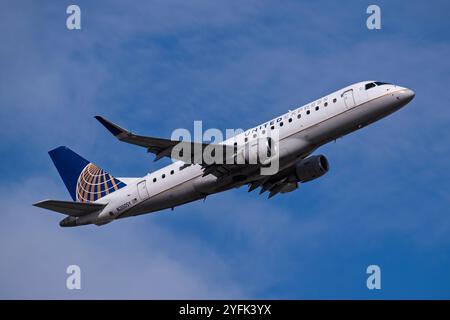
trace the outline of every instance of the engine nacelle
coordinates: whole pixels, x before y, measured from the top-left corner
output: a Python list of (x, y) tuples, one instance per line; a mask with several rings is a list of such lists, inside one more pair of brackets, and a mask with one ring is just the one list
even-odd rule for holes
[(322, 155), (315, 155), (317, 156), (312, 156), (304, 159), (298, 162), (295, 169), (296, 173), (296, 177), (302, 182), (307, 182), (315, 179), (320, 177), (326, 173), (329, 169), (329, 165), (328, 161), (326, 157)]

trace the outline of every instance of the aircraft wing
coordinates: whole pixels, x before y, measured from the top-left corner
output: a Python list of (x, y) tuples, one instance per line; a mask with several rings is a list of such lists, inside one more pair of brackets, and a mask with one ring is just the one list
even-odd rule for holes
[(107, 204), (90, 203), (78, 202), (67, 201), (53, 200), (45, 200), (37, 203), (33, 204), (34, 206), (61, 213), (64, 214), (75, 217), (79, 217), (87, 215), (94, 212), (102, 210)]
[[(148, 152), (154, 153), (156, 155), (155, 160), (156, 161), (164, 157), (168, 157), (176, 160), (180, 160), (190, 164), (197, 164), (204, 165), (202, 156), (204, 149), (208, 147), (217, 150), (221, 149), (223, 155), (230, 155), (234, 154), (234, 148), (235, 147), (221, 144), (215, 144), (201, 143), (186, 141), (172, 140), (154, 137), (137, 135), (100, 116), (95, 116), (96, 119), (112, 133), (115, 137), (121, 141), (140, 146), (146, 148)], [(186, 150), (190, 150), (190, 156), (182, 154)], [(185, 160), (190, 158), (190, 162)]]

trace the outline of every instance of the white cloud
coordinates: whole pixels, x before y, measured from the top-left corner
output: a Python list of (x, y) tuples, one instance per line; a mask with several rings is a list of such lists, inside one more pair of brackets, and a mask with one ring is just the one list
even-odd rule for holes
[[(2, 188), (2, 222), (0, 226), (0, 249), (2, 258), (0, 262), (0, 298), (99, 298), (152, 298), (156, 299), (171, 298), (232, 298), (241, 297), (244, 293), (238, 284), (228, 277), (228, 265), (204, 243), (196, 239), (178, 235), (151, 222), (141, 226), (142, 220), (134, 219), (114, 223), (102, 228), (91, 226), (84, 228), (62, 229), (56, 223), (64, 216), (30, 206), (42, 196), (42, 186), (50, 195), (55, 187), (49, 179), (31, 179), (19, 183), (8, 189), (9, 198), (5, 196), (6, 189)], [(78, 291), (70, 291), (65, 288), (66, 275), (65, 270), (71, 264), (80, 265), (82, 273), (82, 289)]]

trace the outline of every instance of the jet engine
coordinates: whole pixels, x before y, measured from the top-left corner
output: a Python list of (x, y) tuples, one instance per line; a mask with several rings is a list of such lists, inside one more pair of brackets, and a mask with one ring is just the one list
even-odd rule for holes
[(318, 155), (314, 156), (311, 156), (300, 161), (296, 164), (295, 171), (296, 176), (300, 182), (307, 182), (315, 179), (320, 177), (326, 173), (329, 169), (329, 165), (328, 161), (326, 157), (322, 155)]

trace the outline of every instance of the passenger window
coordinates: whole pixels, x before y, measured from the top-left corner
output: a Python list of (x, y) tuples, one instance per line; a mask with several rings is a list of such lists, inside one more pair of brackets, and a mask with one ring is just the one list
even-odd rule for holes
[(280, 125), (281, 128), (283, 126), (283, 122), (280, 122), (279, 126)]
[(297, 116), (298, 120), (299, 119), (301, 118), (301, 114), (299, 113)]
[(333, 100), (333, 103), (336, 103), (337, 99), (335, 97)]
[(162, 178), (164, 179), (165, 178), (165, 174), (162, 174)]
[(158, 180), (155, 178), (153, 178), (153, 182), (156, 182)]
[(315, 110), (318, 111), (319, 110), (319, 106), (316, 106)]
[(306, 113), (308, 116), (310, 114), (310, 110), (307, 110)]
[(273, 126), (271, 126), (271, 130), (274, 130), (275, 127)]
[(256, 138), (257, 136), (257, 134), (255, 134), (254, 133), (253, 138)]
[(292, 118), (288, 118), (290, 119), (287, 121), (292, 122)]
[(326, 108), (328, 106), (328, 102), (325, 102), (324, 105)]
[(171, 170), (170, 173), (172, 176), (174, 174), (174, 170)]

